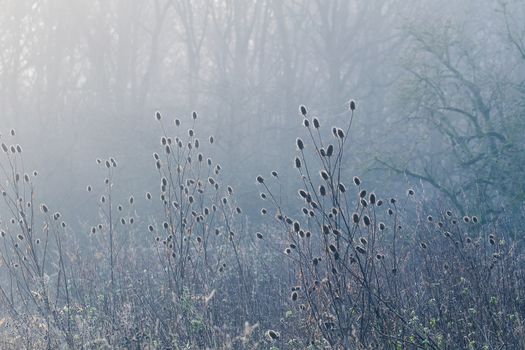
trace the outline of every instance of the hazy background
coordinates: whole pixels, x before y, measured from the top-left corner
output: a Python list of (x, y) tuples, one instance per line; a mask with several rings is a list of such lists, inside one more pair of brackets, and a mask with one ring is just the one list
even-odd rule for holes
[(191, 111), (198, 111), (202, 139), (213, 133), (216, 139), (215, 159), (223, 165), (227, 182), (235, 184), (239, 201), (248, 214), (257, 212), (254, 176), (278, 169), (286, 183), (292, 171), (295, 137), (300, 132), (298, 106), (302, 103), (328, 127), (348, 118), (346, 102), (355, 98), (358, 106), (346, 176), (359, 175), (366, 179), (369, 188), (388, 193), (423, 186), (428, 197), (438, 196), (461, 211), (475, 213), (486, 220), (522, 214), (525, 194), (524, 166), (525, 96), (525, 1), (516, 0), (503, 1), (483, 0), (441, 1), (401, 0), (324, 0), (310, 1), (242, 0), (44, 0), (40, 1), (2, 0), (0, 4), (0, 129), (5, 136), (13, 126), (17, 131), (16, 142), (23, 145), (27, 170), (40, 170), (38, 197), (63, 210), (71, 224), (83, 219), (86, 212), (95, 210), (84, 189), (86, 185), (103, 186), (94, 159), (114, 156), (119, 163), (116, 180), (124, 198), (132, 193), (138, 197), (157, 187), (152, 154), (157, 148), (160, 132), (153, 116), (157, 109), (170, 121), (178, 116), (188, 128)]

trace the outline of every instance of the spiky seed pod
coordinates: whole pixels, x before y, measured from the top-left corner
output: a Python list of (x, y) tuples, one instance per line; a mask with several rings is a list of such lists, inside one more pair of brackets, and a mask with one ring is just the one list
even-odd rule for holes
[(470, 222), (470, 218), (468, 216), (464, 216), (463, 219), (463, 220), (465, 223), (469, 223)]
[(266, 200), (267, 196), (263, 191), (261, 194), (260, 192), (260, 195), (261, 199)]
[(324, 148), (321, 148), (320, 147), (319, 152), (322, 157), (325, 157), (326, 156), (326, 152)]
[(495, 241), (494, 237), (491, 237), (490, 236), (489, 241), (491, 245), (495, 245)]
[(365, 200), (367, 199), (361, 198), (360, 202), (363, 207), (366, 208), (368, 205), (367, 201)]
[(157, 121), (160, 121), (162, 117), (160, 112), (158, 111), (156, 111), (155, 116)]
[(336, 127), (332, 127), (332, 132), (333, 136), (337, 138), (338, 137), (337, 134), (337, 129)]
[(366, 254), (367, 252), (365, 248), (359, 245), (358, 244), (355, 248), (358, 253), (362, 254)]
[(477, 216), (472, 216), (472, 222), (474, 223), (478, 223), (479, 220)]
[(360, 186), (361, 182), (362, 181), (358, 178), (360, 177), (354, 176), (353, 179), (353, 181), (356, 186)]
[(386, 226), (383, 222), (380, 222), (379, 224), (379, 228), (381, 231), (385, 230)]
[(427, 216), (427, 221), (430, 222), (434, 221), (433, 220), (433, 217), (430, 215)]
[(325, 170), (321, 170), (320, 173), (321, 178), (326, 181), (329, 179), (329, 175), (328, 174)]
[(382, 200), (378, 200), (376, 206), (378, 207), (382, 206), (383, 202)]
[(343, 139), (345, 136), (345, 134), (343, 130), (339, 128), (338, 130), (337, 128), (337, 136), (341, 139)]
[(326, 154), (329, 158), (330, 157), (333, 155), (334, 148), (332, 144), (329, 144), (326, 150)]
[(321, 126), (320, 125), (318, 118), (314, 117), (313, 120), (313, 124), (316, 129), (317, 129)]
[(91, 233), (93, 234), (96, 233), (96, 227), (93, 226), (91, 229)]
[(325, 224), (322, 225), (322, 230), (325, 235), (328, 235), (330, 232), (330, 228)]
[(256, 236), (258, 239), (263, 239), (263, 234), (259, 232), (258, 233), (257, 231)]
[(241, 214), (242, 213), (242, 209), (240, 207), (236, 207), (236, 210), (237, 214)]
[(294, 164), (296, 166), (294, 167), (298, 169), (301, 168), (301, 161), (299, 157), (295, 157)]
[(300, 150), (303, 150), (304, 148), (304, 143), (301, 138), (297, 138), (296, 141), (297, 148)]
[(303, 105), (301, 105), (299, 109), (300, 109), (300, 113), (305, 117), (307, 116), (307, 110), (305, 106)]
[(305, 118), (303, 120), (303, 125), (307, 128), (309, 128), (310, 124), (309, 120)]
[(2, 149), (6, 154), (9, 150), (6, 144), (4, 143), (1, 144)]
[(227, 194), (231, 196), (233, 193), (233, 188), (231, 186), (227, 186), (227, 192), (229, 193)]
[(193, 129), (189, 129), (188, 131), (188, 135), (191, 137), (195, 136), (193, 135), (195, 134)]
[(262, 208), (260, 212), (261, 212), (261, 215), (266, 215), (267, 214), (267, 210), (268, 209)]
[(354, 100), (350, 100), (349, 103), (349, 108), (352, 112), (353, 111), (356, 109), (356, 102)]
[(452, 217), (453, 213), (452, 215), (452, 211), (448, 210), (447, 209), (446, 214), (448, 217)]
[(92, 188), (89, 184), (86, 188), (87, 192), (91, 192), (92, 190)]
[(363, 222), (367, 227), (370, 226), (371, 222), (370, 218), (366, 215), (364, 215), (363, 218)]
[(329, 250), (333, 253), (336, 253), (337, 251), (337, 249), (334, 244), (330, 244), (329, 246)]
[(192, 119), (195, 120), (197, 119), (197, 114), (194, 110), (192, 113)]
[(135, 197), (131, 196), (130, 195), (129, 200), (130, 205), (133, 205), (134, 203), (134, 198)]
[(321, 196), (325, 196), (326, 194), (326, 189), (324, 185), (320, 185), (319, 188), (319, 192)]
[(360, 237), (360, 239), (359, 239), (362, 245), (365, 246), (369, 243), (368, 242), (366, 238), (364, 237)]
[(290, 248), (288, 248), (290, 247), (286, 248), (284, 252), (286, 255), (290, 255), (292, 252)]
[(261, 184), (265, 183), (264, 182), (264, 178), (262, 176), (258, 175), (256, 178), (256, 181)]
[(376, 195), (374, 193), (370, 193), (369, 197), (369, 201), (371, 205), (374, 205), (376, 202)]
[(294, 233), (295, 231), (296, 233), (299, 232), (300, 228), (300, 226), (299, 222), (295, 221), (293, 224)]
[(46, 204), (42, 203), (40, 207), (41, 211), (44, 213), (48, 213), (48, 209), (49, 210)]
[(439, 228), (443, 228), (444, 225), (443, 222), (438, 222), (438, 224), (437, 224)]
[(110, 168), (111, 166), (110, 162), (108, 161), (110, 160), (106, 160), (105, 163), (106, 168)]
[(341, 193), (345, 193), (346, 192), (346, 188), (344, 184), (343, 183), (339, 183), (338, 186), (339, 190)]
[(17, 144), (16, 146), (16, 150), (18, 153), (22, 153), (22, 149), (20, 145)]
[(410, 188), (410, 189), (407, 190), (407, 194), (410, 196), (412, 196), (416, 193), (415, 192), (414, 190)]
[(341, 235), (341, 231), (337, 229), (333, 229), (332, 231), (335, 236), (339, 236)]
[(359, 196), (360, 198), (364, 198), (366, 196), (367, 192), (367, 191), (363, 189), (363, 190), (360, 191)]
[(279, 332), (272, 330), (268, 330), (266, 333), (267, 337), (272, 341), (278, 340), (280, 337), (280, 336)]
[(352, 222), (353, 220), (354, 224), (358, 224), (359, 222), (359, 214), (357, 213), (353, 213), (352, 218)]
[(298, 192), (301, 198), (302, 197), (303, 199), (307, 198), (308, 194), (307, 193), (304, 189), (300, 189)]

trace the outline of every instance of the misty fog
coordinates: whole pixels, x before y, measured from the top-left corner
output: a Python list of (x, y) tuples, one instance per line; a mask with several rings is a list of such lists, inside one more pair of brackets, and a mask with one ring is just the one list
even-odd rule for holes
[(525, 255), (524, 250), (525, 172), (525, 0), (133, 0), (0, 0), (0, 189), (3, 195), (0, 216), (0, 349), (517, 349), (525, 347)]

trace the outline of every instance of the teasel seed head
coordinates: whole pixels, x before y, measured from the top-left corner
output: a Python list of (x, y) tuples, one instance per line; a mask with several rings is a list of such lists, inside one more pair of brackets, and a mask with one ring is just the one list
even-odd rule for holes
[(41, 211), (44, 213), (48, 213), (48, 209), (49, 210), (46, 204), (42, 203), (40, 207)]
[(463, 219), (463, 220), (465, 223), (469, 223), (470, 222), (470, 218), (468, 216), (464, 216)]
[(359, 222), (359, 214), (357, 213), (353, 213), (352, 218), (352, 220), (354, 224), (358, 224)]
[(304, 148), (304, 144), (301, 138), (297, 138), (296, 141), (297, 148), (300, 150), (303, 150)]
[(339, 183), (338, 186), (339, 190), (341, 193), (345, 193), (346, 192), (346, 188), (344, 184), (343, 183)]
[(307, 116), (307, 110), (305, 106), (303, 105), (301, 105), (299, 109), (300, 109), (300, 113), (305, 117)]
[(294, 163), (295, 167), (295, 168), (300, 169), (301, 167), (301, 161), (299, 157), (295, 157)]
[(410, 188), (410, 189), (407, 190), (407, 195), (412, 196), (415, 194), (414, 190)]
[(329, 144), (326, 150), (326, 154), (329, 158), (330, 157), (333, 155), (334, 147), (332, 144)]
[(363, 189), (363, 190), (360, 191), (359, 196), (360, 198), (364, 198), (366, 196), (367, 192), (367, 191)]
[(307, 128), (309, 128), (310, 124), (309, 120), (306, 118), (304, 118), (303, 121), (303, 125)]
[(356, 176), (354, 176), (353, 179), (353, 181), (356, 186), (360, 186), (361, 182), (360, 178)]
[(370, 218), (366, 215), (364, 215), (363, 218), (363, 222), (367, 227), (370, 226), (371, 222)]
[(362, 254), (366, 254), (367, 252), (365, 248), (359, 245), (358, 244), (355, 248), (358, 253)]
[(420, 245), (422, 249), (427, 249), (427, 247), (426, 243), (422, 242), (421, 241)]
[(369, 201), (371, 205), (377, 204), (376, 203), (376, 195), (374, 193), (370, 193), (369, 197)]
[(329, 175), (328, 174), (325, 170), (321, 170), (320, 172), (320, 176), (323, 180), (327, 181), (329, 179)]
[(256, 178), (256, 181), (261, 184), (265, 183), (264, 182), (264, 178), (262, 176), (258, 175)]
[(350, 100), (349, 103), (349, 108), (352, 112), (353, 111), (356, 109), (356, 102), (354, 100)]
[(268, 330), (266, 333), (267, 337), (272, 341), (278, 340), (280, 337), (280, 336), (279, 332), (272, 330)]

